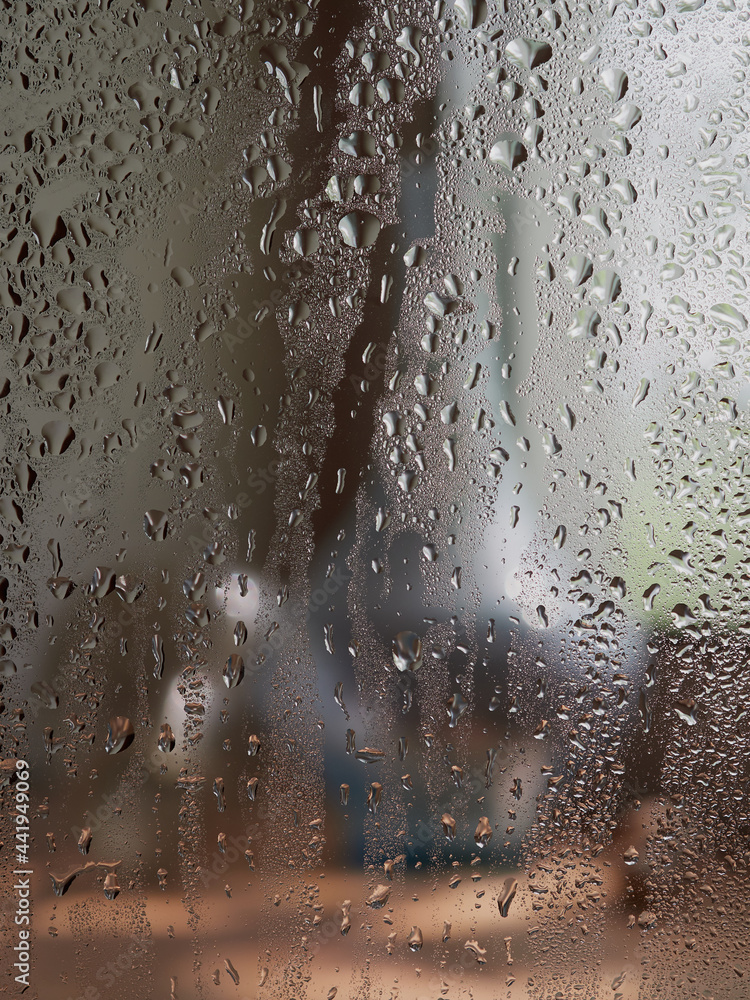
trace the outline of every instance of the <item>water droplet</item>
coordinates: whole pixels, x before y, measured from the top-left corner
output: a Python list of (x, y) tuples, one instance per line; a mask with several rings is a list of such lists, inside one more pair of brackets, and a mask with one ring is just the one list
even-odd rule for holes
[(392, 643), (392, 654), (394, 665), (401, 672), (418, 670), (422, 664), (422, 641), (416, 633), (409, 631), (401, 631), (395, 636)]
[(133, 726), (129, 718), (120, 716), (109, 719), (107, 736), (104, 746), (105, 752), (109, 754), (115, 754), (120, 752), (130, 745), (134, 738), (134, 731)]
[(355, 248), (363, 248), (371, 246), (376, 242), (380, 229), (380, 222), (375, 216), (359, 210), (347, 214), (339, 221), (338, 228), (346, 245)]

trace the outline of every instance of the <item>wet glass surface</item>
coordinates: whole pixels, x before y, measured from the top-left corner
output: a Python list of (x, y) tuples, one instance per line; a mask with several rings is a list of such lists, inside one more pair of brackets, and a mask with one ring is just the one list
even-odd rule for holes
[(3, 995), (72, 1000), (563, 998), (747, 997), (749, 564), (747, 283), (750, 13), (739, 0), (475, 0), (353, 3), (179, 0), (19, 3), (1, 4), (0, 239), (0, 619)]

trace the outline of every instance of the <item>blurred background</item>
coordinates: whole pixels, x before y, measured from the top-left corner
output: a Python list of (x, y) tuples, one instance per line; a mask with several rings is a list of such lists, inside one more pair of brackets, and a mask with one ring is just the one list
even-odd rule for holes
[(30, 762), (33, 937), (29, 998), (302, 998), (746, 997), (747, 768), (747, 294), (747, 12), (732, 0), (589, 4), (468, 0), (410, 4), (179, 0), (111, 0), (47, 7), (8, 5), (3, 12), (2, 245), (0, 369), (3, 821), (5, 996), (21, 995), (13, 974), (15, 758)]

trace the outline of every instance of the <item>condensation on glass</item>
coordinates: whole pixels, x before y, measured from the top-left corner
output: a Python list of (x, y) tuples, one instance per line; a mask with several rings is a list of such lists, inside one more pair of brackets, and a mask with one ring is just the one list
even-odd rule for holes
[(32, 996), (68, 998), (385, 998), (389, 999), (747, 997), (747, 927), (750, 579), (748, 557), (748, 216), (750, 12), (741, 0), (459, 0), (455, 1), (83, 0), (35, 4), (2, 0), (0, 164), (0, 559), (2, 714), (4, 996), (17, 996), (13, 959), (20, 759), (29, 765)]

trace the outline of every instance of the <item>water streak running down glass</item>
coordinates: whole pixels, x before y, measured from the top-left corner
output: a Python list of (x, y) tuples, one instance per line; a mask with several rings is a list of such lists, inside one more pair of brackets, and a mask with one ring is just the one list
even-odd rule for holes
[(54, 4), (2, 2), (0, 146), (0, 667), (3, 995), (65, 1000), (413, 1000), (749, 998), (750, 557), (750, 366), (748, 266), (750, 9), (740, 0), (397, 0), (79, 0)]

